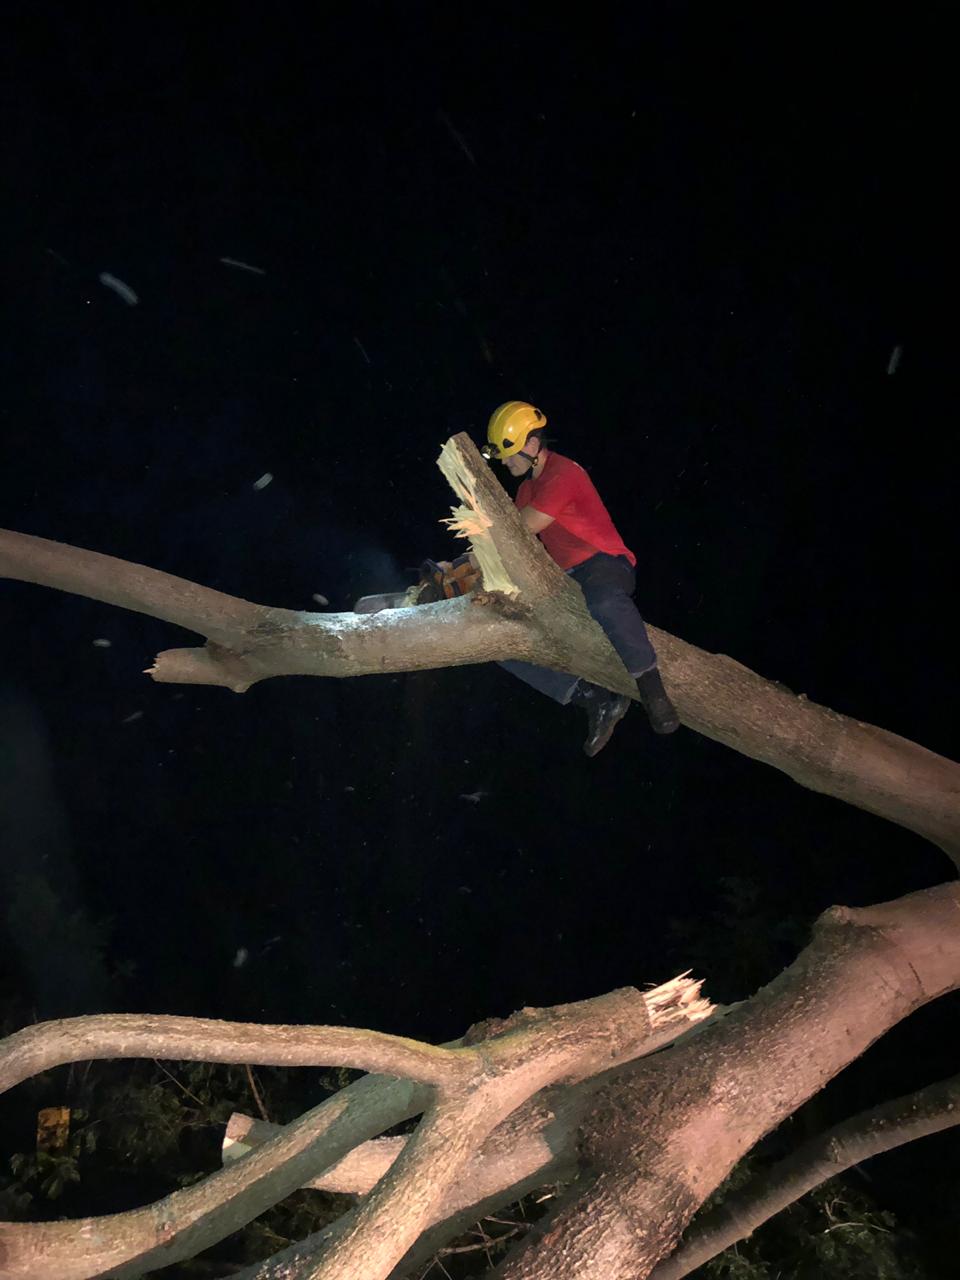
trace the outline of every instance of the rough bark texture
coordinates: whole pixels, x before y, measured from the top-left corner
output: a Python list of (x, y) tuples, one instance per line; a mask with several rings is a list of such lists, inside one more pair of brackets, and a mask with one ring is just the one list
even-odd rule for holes
[(960, 1123), (960, 1075), (908, 1095), (892, 1100), (841, 1123), (806, 1143), (767, 1172), (762, 1178), (726, 1198), (716, 1209), (698, 1219), (675, 1254), (659, 1264), (652, 1273), (651, 1280), (680, 1280), (732, 1245), (752, 1234), (758, 1227), (810, 1191), (849, 1168), (883, 1152), (934, 1133), (941, 1132)]
[(960, 885), (953, 883), (864, 910), (833, 908), (820, 919), (812, 943), (791, 968), (692, 1042), (622, 1071), (583, 1127), (583, 1153), (591, 1171), (551, 1218), (541, 1237), (532, 1239), (495, 1273), (506, 1280), (643, 1280), (674, 1245), (693, 1214), (753, 1144), (788, 1116), (890, 1027), (924, 1003), (960, 986)]
[[(259, 680), (281, 675), (346, 676), (460, 665), (512, 658), (538, 662), (635, 696), (636, 689), (603, 633), (585, 610), (581, 593), (523, 527), (516, 510), (466, 435), (457, 435), (444, 445), (443, 469), (476, 519), (473, 547), (510, 590), (477, 592), (463, 599), (370, 615), (309, 613), (257, 605), (139, 565), (25, 535), (0, 530), (0, 575), (76, 593), (160, 618), (207, 637), (206, 647), (170, 649), (160, 654), (149, 674), (161, 682), (213, 684), (242, 692)], [(960, 766), (894, 734), (838, 714), (753, 673), (727, 656), (710, 654), (649, 625), (666, 686), (684, 725), (780, 770), (805, 787), (835, 797), (912, 830), (940, 847), (960, 866)]]
[[(0, 1044), (0, 1081), (8, 1086), (59, 1063), (93, 1057), (146, 1056), (301, 1065), (337, 1062), (411, 1072), (429, 1084), (367, 1077), (324, 1103), (220, 1173), (149, 1208), (102, 1219), (0, 1226), (0, 1274), (7, 1280), (88, 1280), (93, 1276), (134, 1277), (201, 1251), (404, 1118), (425, 1111), (425, 1120), (358, 1206), (318, 1237), (245, 1273), (242, 1280), (399, 1280), (474, 1217), (578, 1167), (569, 1198), (542, 1231), (517, 1251), (498, 1273), (509, 1278), (641, 1280), (671, 1248), (693, 1213), (749, 1147), (894, 1023), (925, 1001), (960, 985), (960, 885), (951, 884), (871, 909), (827, 911), (799, 961), (756, 996), (700, 1030), (709, 1007), (699, 1001), (695, 985), (679, 980), (646, 994), (615, 992), (598, 1000), (481, 1025), (455, 1046), (434, 1047), (350, 1029), (247, 1027), (189, 1019), (130, 1016), (74, 1019), (28, 1029)], [(643, 1062), (635, 1059), (695, 1023), (698, 1031)]]
[(65, 1062), (107, 1057), (149, 1057), (278, 1065), (347, 1065), (410, 1075), (420, 1083), (412, 1086), (370, 1077), (324, 1102), (232, 1166), (143, 1210), (75, 1222), (0, 1224), (0, 1275), (5, 1280), (86, 1280), (103, 1275), (127, 1280), (192, 1256), (229, 1235), (401, 1118), (425, 1112), (417, 1132), (370, 1194), (338, 1226), (336, 1249), (312, 1257), (304, 1274), (346, 1280), (385, 1278), (442, 1212), (448, 1183), (505, 1117), (556, 1080), (578, 1081), (642, 1053), (708, 1016), (712, 1007), (699, 997), (698, 984), (682, 978), (644, 994), (628, 988), (595, 999), (545, 1010), (523, 1010), (488, 1036), (440, 1047), (350, 1028), (256, 1027), (186, 1018), (118, 1015), (71, 1019), (29, 1028), (0, 1043), (0, 1087), (10, 1087), (38, 1072)]

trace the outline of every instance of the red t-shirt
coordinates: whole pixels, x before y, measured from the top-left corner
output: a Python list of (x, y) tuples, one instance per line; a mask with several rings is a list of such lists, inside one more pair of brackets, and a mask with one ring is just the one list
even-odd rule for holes
[(554, 518), (554, 522), (538, 535), (549, 554), (563, 570), (571, 569), (598, 552), (616, 556), (626, 556), (632, 565), (636, 565), (636, 557), (624, 544), (590, 477), (580, 465), (550, 450), (541, 475), (535, 480), (527, 479), (522, 482), (516, 496), (516, 506), (520, 509), (530, 505), (539, 511)]

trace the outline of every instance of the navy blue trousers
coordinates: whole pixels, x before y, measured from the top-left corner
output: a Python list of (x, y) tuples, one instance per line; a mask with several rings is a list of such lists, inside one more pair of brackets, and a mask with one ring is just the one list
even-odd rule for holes
[[(604, 553), (598, 553), (567, 572), (581, 587), (588, 611), (603, 629), (630, 674), (636, 677), (656, 666), (657, 659), (642, 618), (631, 597), (635, 589), (635, 572), (626, 556), (615, 557)], [(577, 677), (525, 662), (505, 661), (498, 665), (561, 704), (567, 704), (578, 682)]]

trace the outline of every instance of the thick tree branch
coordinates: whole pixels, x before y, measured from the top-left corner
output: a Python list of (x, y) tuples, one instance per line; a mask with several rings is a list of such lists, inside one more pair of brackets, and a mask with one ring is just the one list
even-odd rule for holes
[(596, 1020), (584, 1016), (588, 1008), (600, 1010), (600, 1001), (560, 1006), (541, 1016), (534, 1010), (523, 1010), (480, 1041), (484, 1067), (468, 1085), (440, 1091), (438, 1105), (426, 1117), (385, 1176), (351, 1214), (346, 1215), (324, 1241), (311, 1241), (309, 1254), (282, 1255), (241, 1275), (262, 1278), (282, 1275), (287, 1280), (386, 1280), (428, 1227), (440, 1218), (452, 1187), (484, 1141), (503, 1120), (536, 1093), (557, 1081), (575, 1082), (593, 1075), (617, 1057), (645, 1052), (652, 1039), (669, 1027), (675, 1032), (708, 1017), (713, 1007), (699, 997), (699, 985), (680, 978), (642, 996), (635, 992), (614, 993), (601, 999), (605, 1014)]
[[(576, 1171), (579, 1123), (596, 1090), (623, 1064), (612, 1059), (605, 1070), (578, 1083), (554, 1086), (541, 1092), (508, 1115), (472, 1157), (458, 1180), (449, 1183), (432, 1223), (392, 1273), (392, 1279), (415, 1273), (441, 1248), (484, 1215), (511, 1204), (533, 1189), (572, 1178)], [(366, 1194), (386, 1172), (409, 1139), (389, 1138), (365, 1142), (305, 1185), (318, 1189), (356, 1194)], [(654, 1053), (680, 1038), (693, 1036), (726, 1010), (717, 1009), (705, 1020), (692, 1022), (686, 1006), (696, 998), (696, 987), (679, 980), (647, 993), (655, 1012), (655, 1029), (643, 1052)], [(242, 1280), (287, 1279), (308, 1272), (320, 1249), (334, 1247), (346, 1226), (343, 1219), (243, 1274)], [(275, 1136), (282, 1128), (235, 1113), (226, 1127), (223, 1156), (225, 1161), (243, 1157), (250, 1149)], [(516, 1021), (517, 1016), (494, 1026), (501, 1032)]]
[(786, 773), (802, 786), (853, 805), (912, 830), (936, 844), (960, 867), (960, 765), (886, 730), (837, 713), (760, 676), (729, 657), (704, 652), (656, 628), (649, 627), (667, 686), (684, 724), (706, 736)]
[[(707, 1016), (712, 1007), (698, 996), (698, 983), (680, 979), (643, 995), (629, 988), (592, 1000), (542, 1011), (526, 1010), (490, 1036), (439, 1047), (355, 1029), (247, 1026), (197, 1019), (127, 1015), (77, 1018), (26, 1029), (0, 1043), (0, 1087), (10, 1087), (38, 1072), (69, 1061), (109, 1057), (149, 1057), (278, 1065), (346, 1065), (409, 1074), (425, 1082), (403, 1094), (374, 1076), (329, 1099), (247, 1157), (202, 1182), (143, 1210), (77, 1222), (0, 1224), (0, 1259), (4, 1280), (29, 1280), (41, 1270), (58, 1280), (83, 1280), (102, 1275), (128, 1279), (193, 1256), (236, 1230), (397, 1120), (427, 1108), (427, 1122), (371, 1194), (344, 1224), (336, 1256), (326, 1257), (317, 1275), (335, 1277), (387, 1275), (442, 1205), (445, 1181), (455, 1174), (457, 1149), (462, 1163), (507, 1113), (550, 1081), (590, 1076), (613, 1059), (625, 1061)], [(406, 1218), (406, 1235), (396, 1233), (394, 1220)], [(391, 1222), (385, 1230), (383, 1206)], [(374, 1259), (380, 1271), (367, 1270)]]
[(649, 1280), (680, 1280), (732, 1245), (750, 1236), (757, 1228), (822, 1183), (869, 1158), (925, 1136), (946, 1130), (960, 1123), (960, 1075), (890, 1101), (850, 1119), (813, 1138), (748, 1185), (726, 1198), (718, 1207), (697, 1220), (677, 1251), (654, 1269)]
[(32, 1025), (0, 1041), (0, 1092), (53, 1067), (77, 1061), (130, 1057), (279, 1066), (342, 1066), (360, 1070), (403, 1076), (432, 1086), (456, 1080), (463, 1057), (457, 1051), (375, 1031), (327, 1026), (247, 1024), (169, 1015), (112, 1014), (83, 1016)]
[(495, 1274), (505, 1280), (643, 1280), (673, 1247), (695, 1211), (726, 1177), (743, 1155), (889, 1028), (924, 1003), (960, 986), (960, 885), (952, 883), (867, 909), (833, 908), (821, 917), (809, 946), (786, 972), (690, 1042), (622, 1070), (584, 1126), (582, 1148), (592, 1167), (544, 1229), (507, 1260)]
[[(445, 444), (439, 463), (464, 504), (456, 513), (455, 526), (467, 532), (495, 590), (486, 589), (463, 599), (369, 615), (309, 613), (252, 604), (145, 567), (25, 535), (0, 531), (0, 575), (74, 592), (168, 620), (208, 638), (207, 646), (164, 651), (149, 673), (160, 682), (216, 684), (241, 693), (260, 679), (283, 675), (348, 676), (515, 659), (538, 662), (635, 696), (636, 689), (600, 628), (587, 613), (579, 590), (524, 528), (513, 505), (467, 436), (458, 434)], [(839, 715), (759, 676), (728, 657), (710, 654), (650, 626), (665, 683), (684, 724), (750, 757), (782, 770), (803, 786), (833, 796), (910, 829), (940, 846), (960, 867), (960, 766), (886, 730)]]

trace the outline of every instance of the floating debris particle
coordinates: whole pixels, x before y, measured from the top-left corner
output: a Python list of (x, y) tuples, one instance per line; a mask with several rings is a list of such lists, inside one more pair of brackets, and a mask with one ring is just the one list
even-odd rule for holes
[(97, 638), (92, 641), (93, 647), (104, 648), (109, 648), (112, 646), (112, 642), (106, 638)]
[(889, 359), (887, 367), (887, 372), (888, 376), (894, 375), (899, 365), (902, 354), (902, 346), (898, 344), (894, 347)]
[(46, 248), (44, 251), (62, 265), (66, 266), (69, 265), (68, 260), (56, 251), (50, 248)]
[(353, 340), (361, 353), (367, 365), (370, 366), (372, 363), (366, 350), (358, 337), (354, 336)]
[(479, 789), (477, 792), (473, 793), (460, 794), (458, 798), (470, 802), (477, 805), (488, 793)]
[(229, 257), (220, 257), (219, 262), (224, 265), (236, 268), (256, 275), (265, 276), (267, 271), (242, 261), (233, 259)]
[(319, 593), (313, 593), (312, 597), (313, 601), (322, 606), (328, 606), (330, 602), (327, 597)]
[(351, 793), (355, 792), (356, 788), (351, 785), (347, 785), (343, 788), (345, 792)]
[(132, 713), (121, 721), (122, 724), (128, 724), (136, 721), (143, 717), (144, 713), (141, 709)]
[(101, 272), (98, 277), (100, 282), (115, 293), (130, 306), (138, 305), (139, 299), (137, 293), (126, 283), (107, 272)]
[(261, 490), (268, 486), (274, 478), (272, 473), (266, 472), (257, 479), (253, 484), (253, 489), (257, 491)]
[(236, 953), (233, 962), (233, 967), (238, 968), (242, 967), (248, 959), (249, 954), (248, 949), (244, 947), (240, 947)]
[(473, 166), (478, 167), (477, 162), (473, 154), (462, 135), (455, 127), (444, 111), (439, 110), (437, 114), (439, 119)]

